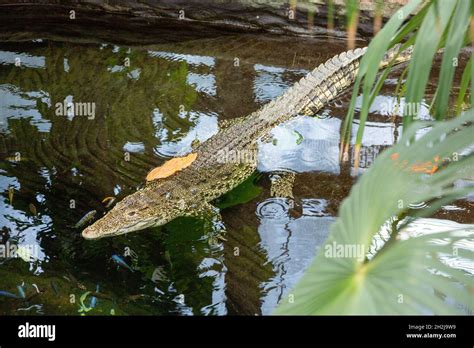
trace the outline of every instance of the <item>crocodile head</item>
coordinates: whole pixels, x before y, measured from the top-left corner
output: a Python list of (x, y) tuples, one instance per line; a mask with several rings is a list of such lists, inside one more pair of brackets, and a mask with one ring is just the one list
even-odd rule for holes
[(154, 193), (150, 199), (150, 192), (146, 193), (141, 190), (126, 197), (104, 216), (100, 219), (90, 226), (83, 230), (82, 235), (85, 239), (96, 239), (115, 236), (144, 229), (150, 227), (163, 225), (180, 216), (185, 215), (187, 204), (183, 199), (170, 199), (169, 195)]

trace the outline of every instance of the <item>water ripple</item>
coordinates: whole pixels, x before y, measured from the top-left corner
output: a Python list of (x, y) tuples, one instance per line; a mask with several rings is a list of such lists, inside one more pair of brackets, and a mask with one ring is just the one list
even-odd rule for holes
[(289, 200), (282, 198), (270, 198), (260, 203), (257, 207), (256, 214), (260, 219), (266, 219), (281, 220), (286, 219), (290, 216), (288, 212), (290, 208)]

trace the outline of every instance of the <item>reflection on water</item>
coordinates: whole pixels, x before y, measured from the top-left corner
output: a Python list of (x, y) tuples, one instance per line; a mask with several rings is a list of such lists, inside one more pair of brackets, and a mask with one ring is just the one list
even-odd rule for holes
[(299, 77), (300, 78), (305, 76), (310, 71), (302, 69), (291, 69), (271, 67), (259, 64), (255, 64), (254, 68), (257, 74), (253, 84), (254, 85), (253, 89), (256, 100), (261, 103), (266, 103), (278, 97), (288, 88), (292, 85), (285, 76)]
[[(286, 38), (238, 36), (145, 47), (124, 47), (108, 44), (77, 44), (39, 40), (0, 44), (0, 244), (16, 247), (18, 258), (0, 258), (0, 290), (11, 292), (13, 297), (0, 297), (0, 313), (11, 314), (166, 314), (192, 315), (269, 314), (302, 275), (326, 237), (339, 205), (351, 187), (350, 169), (338, 162), (341, 121), (347, 106), (347, 96), (331, 104), (315, 117), (302, 117), (273, 129), (273, 140), (260, 143), (259, 170), (264, 173), (255, 183), (228, 197), (222, 214), (227, 233), (225, 242), (210, 247), (204, 235), (210, 226), (201, 220), (186, 218), (178, 219), (165, 226), (100, 241), (85, 241), (73, 226), (90, 211), (97, 210), (96, 219), (106, 213), (114, 196), (117, 201), (141, 186), (148, 171), (171, 157), (187, 153), (195, 140), (204, 141), (219, 131), (219, 120), (246, 115), (279, 95), (312, 68), (344, 49), (345, 42)], [(372, 113), (378, 118), (369, 120), (363, 142), (361, 169), (368, 168), (378, 153), (395, 142), (400, 133), (400, 120), (393, 120), (381, 110), (383, 103), (393, 99), (388, 95), (378, 97)], [(297, 173), (294, 202), (270, 197), (267, 171), (288, 170)], [(456, 203), (443, 210), (461, 220), (471, 215), (471, 206)], [(472, 271), (472, 265), (456, 259), (452, 266)], [(26, 293), (25, 299), (18, 292), (18, 285)], [(460, 245), (472, 250), (472, 244)]]
[[(466, 225), (447, 220), (433, 219), (419, 219), (408, 225), (401, 234), (401, 239), (405, 239), (411, 237), (416, 237), (422, 235), (437, 233), (452, 230), (462, 230), (460, 229), (470, 230), (474, 230), (474, 225)], [(446, 255), (441, 258), (442, 261), (451, 267), (461, 269), (474, 275), (474, 262), (461, 254), (463, 250), (467, 253), (474, 251), (474, 240), (470, 239), (463, 239), (458, 241), (453, 244), (453, 248), (457, 249), (457, 252), (450, 255)], [(435, 243), (444, 243), (440, 240), (434, 240)], [(464, 235), (468, 235), (465, 232)]]
[(336, 174), (340, 174), (339, 153), (339, 147), (341, 120), (336, 118), (329, 118), (323, 119), (307, 117), (301, 117), (277, 127), (272, 131), (274, 141), (261, 144), (259, 148), (259, 170), (267, 172), (278, 170), (289, 170), (295, 172), (321, 171)]
[[(404, 110), (408, 112), (408, 106), (406, 102), (404, 97), (398, 98), (394, 96), (386, 95), (379, 95), (374, 98), (373, 103), (369, 109), (369, 112), (375, 115), (389, 116), (392, 117), (394, 116), (399, 117), (403, 116)], [(417, 114), (419, 119), (424, 120), (428, 120), (432, 119), (429, 113), (429, 105), (424, 101), (419, 105), (414, 106), (418, 109), (410, 110), (415, 114)], [(362, 98), (360, 95), (356, 100), (355, 109), (359, 111), (362, 104)]]
[(259, 205), (257, 210), (260, 222), (258, 230), (261, 240), (260, 246), (265, 252), (268, 260), (272, 265), (275, 275), (261, 284), (263, 292), (261, 314), (270, 314), (283, 296), (288, 296), (289, 291), (301, 277), (313, 259), (314, 255), (325, 240), (329, 232), (329, 226), (335, 219), (325, 212), (327, 202), (323, 199), (310, 199), (302, 201), (302, 207), (303, 215), (297, 219), (291, 218), (288, 211), (290, 206), (275, 199), (267, 199)]

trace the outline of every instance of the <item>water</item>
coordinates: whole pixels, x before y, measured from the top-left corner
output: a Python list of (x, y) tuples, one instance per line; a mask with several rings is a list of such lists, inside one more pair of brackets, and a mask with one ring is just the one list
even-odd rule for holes
[[(313, 118), (302, 117), (274, 129), (274, 143), (260, 144), (260, 173), (220, 200), (227, 241), (210, 247), (204, 236), (208, 225), (198, 219), (180, 218), (165, 226), (98, 241), (85, 241), (74, 225), (90, 211), (97, 210), (96, 219), (104, 214), (111, 197), (122, 198), (142, 186), (147, 172), (170, 158), (188, 152), (194, 139), (204, 141), (217, 132), (220, 120), (246, 115), (280, 94), (311, 69), (345, 48), (344, 41), (330, 40), (238, 36), (153, 46), (122, 47), (111, 44), (59, 42), (38, 39), (16, 43), (0, 43), (0, 224), (2, 245), (18, 249), (21, 257), (0, 259), (0, 289), (18, 295), (17, 285), (23, 286), (27, 299), (0, 297), (0, 314), (66, 314), (81, 315), (114, 314), (176, 315), (270, 314), (278, 302), (302, 275), (326, 237), (343, 198), (347, 196), (353, 182), (351, 162), (342, 166), (338, 160), (341, 123), (347, 108), (348, 94), (334, 102)], [(361, 169), (367, 168), (379, 152), (396, 142), (400, 132), (400, 118), (391, 120), (381, 106), (393, 98), (385, 89), (372, 110), (362, 150)], [(268, 171), (288, 169), (297, 173), (294, 208), (287, 200), (270, 198)], [(473, 223), (472, 199), (452, 203), (435, 217), (466, 223)], [(454, 266), (472, 271), (472, 265), (462, 260), (450, 260)]]

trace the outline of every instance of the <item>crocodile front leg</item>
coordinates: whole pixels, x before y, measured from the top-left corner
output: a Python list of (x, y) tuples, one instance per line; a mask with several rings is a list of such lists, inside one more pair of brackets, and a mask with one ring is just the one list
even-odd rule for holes
[(209, 228), (210, 232), (207, 236), (207, 240), (209, 245), (213, 246), (218, 244), (220, 240), (226, 240), (223, 235), (226, 233), (225, 225), (224, 225), (222, 217), (220, 213), (220, 209), (207, 202), (201, 202), (188, 215), (203, 219), (205, 222), (206, 230)]

